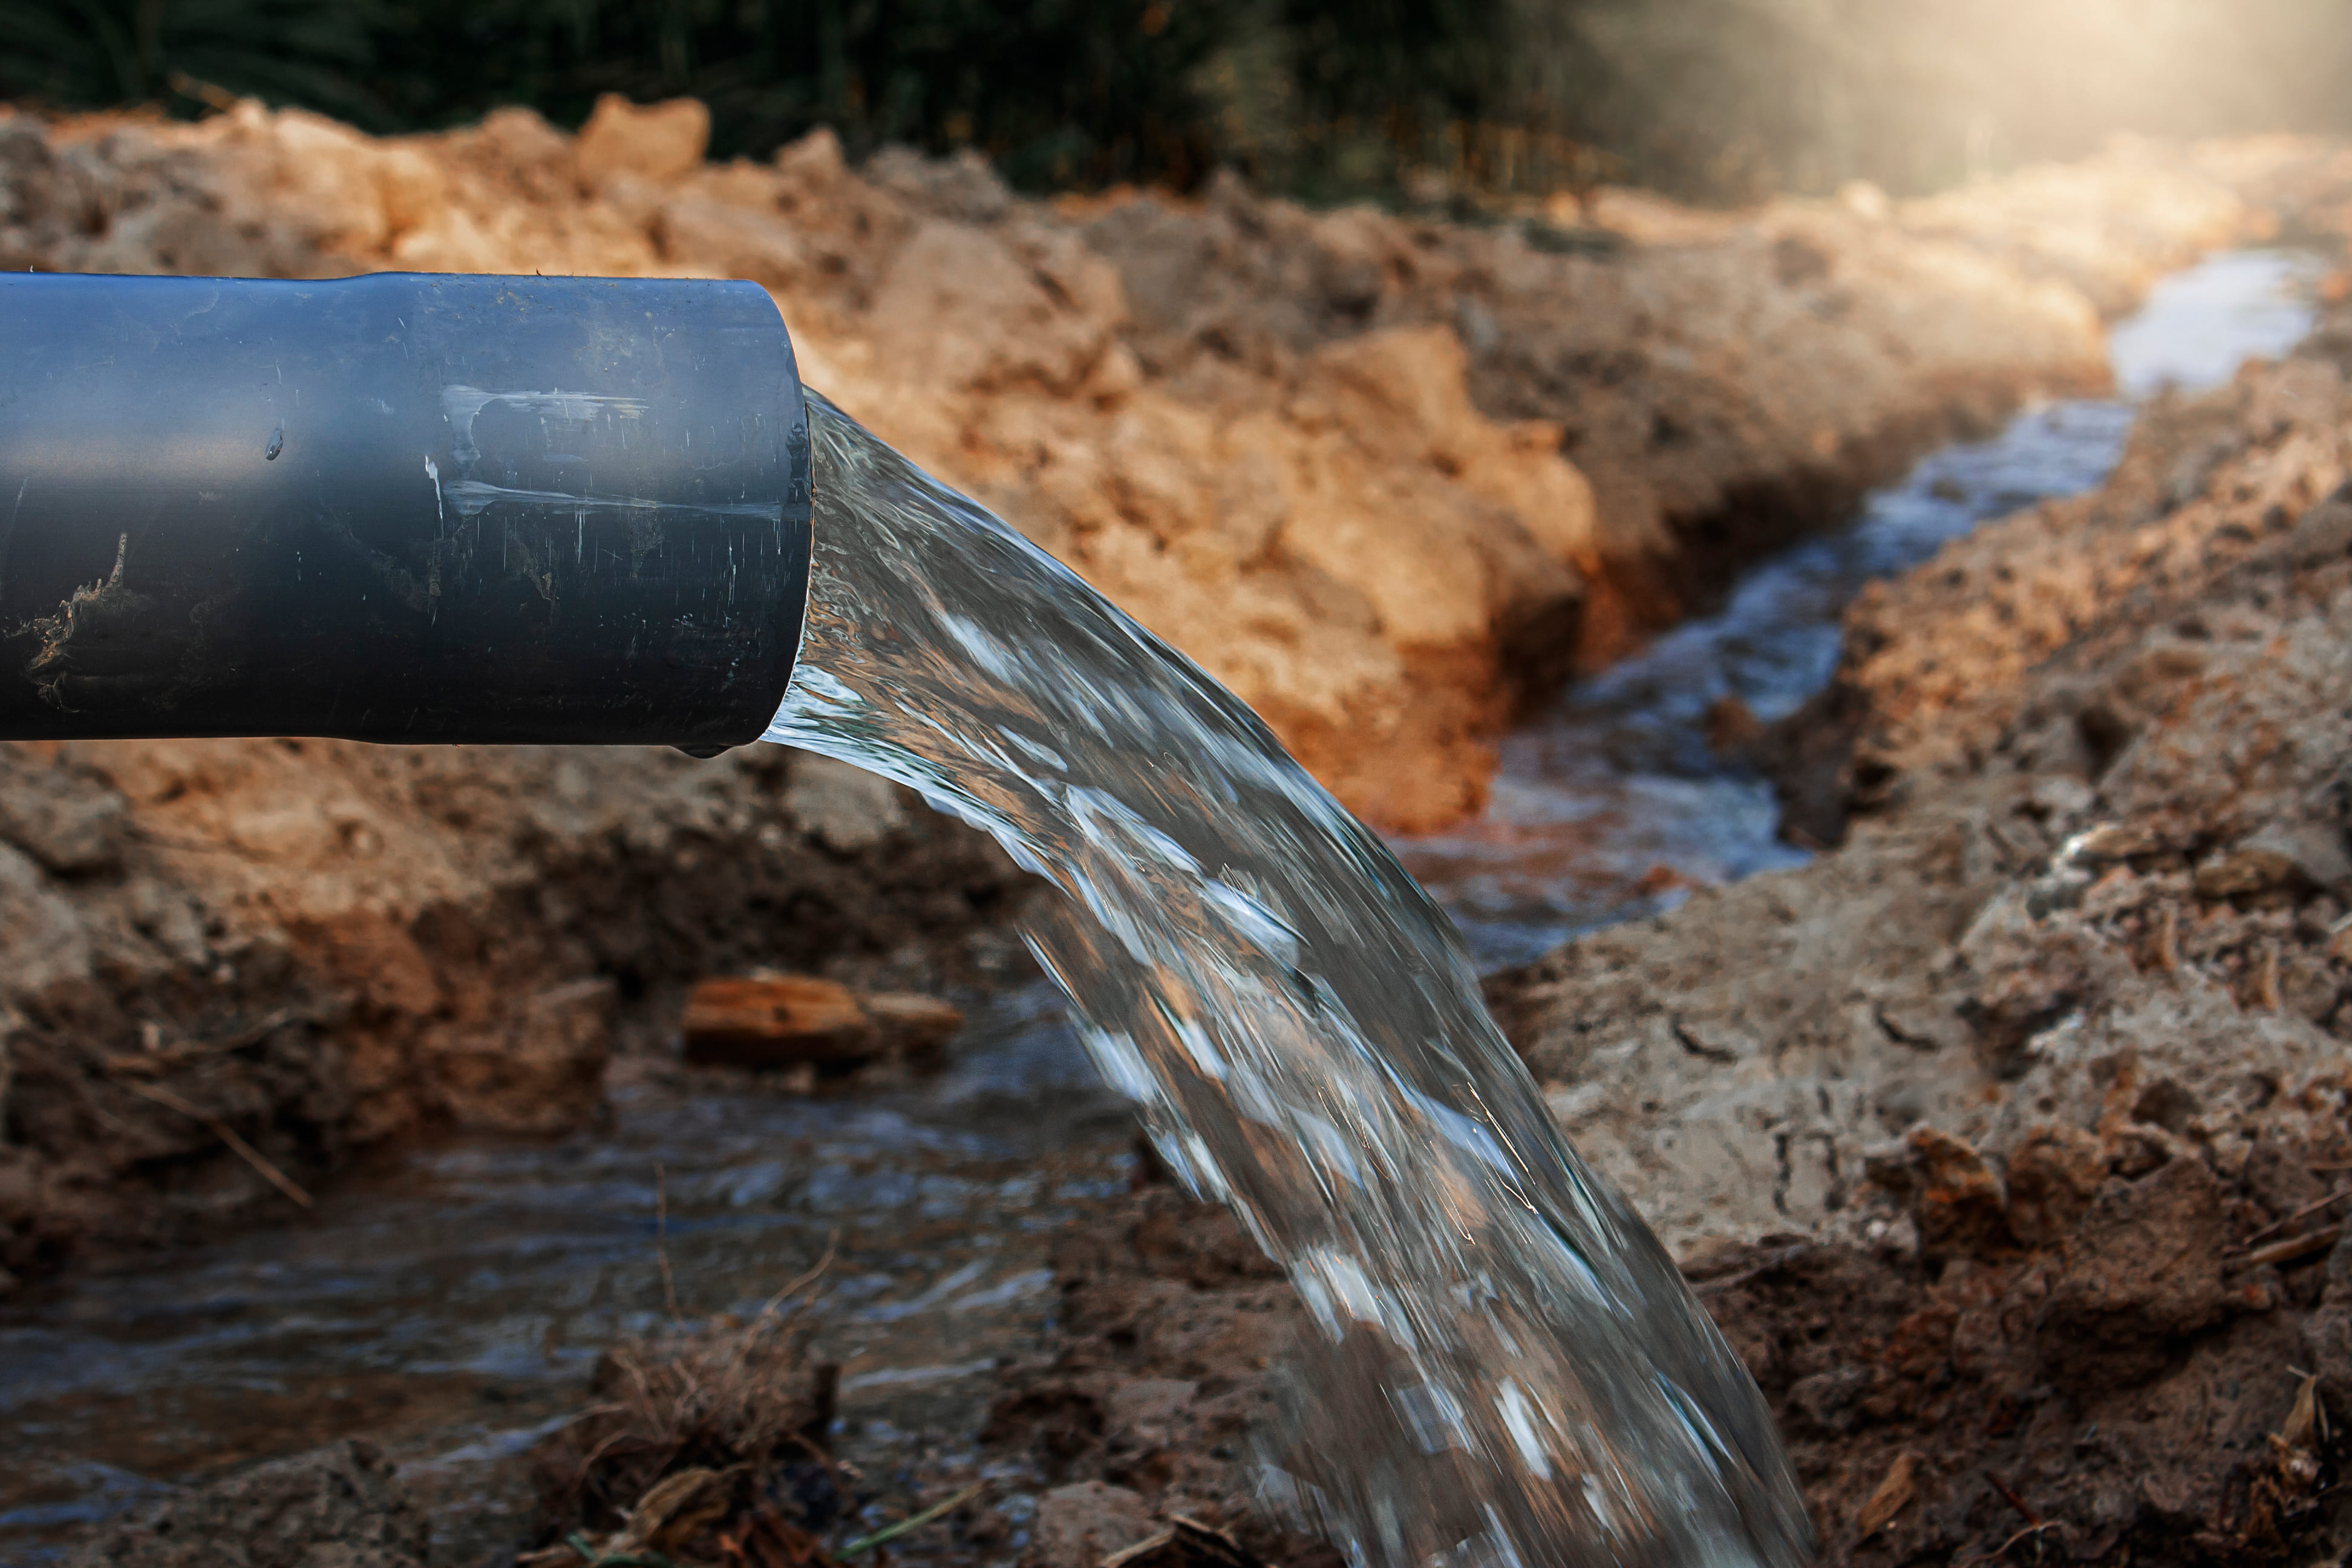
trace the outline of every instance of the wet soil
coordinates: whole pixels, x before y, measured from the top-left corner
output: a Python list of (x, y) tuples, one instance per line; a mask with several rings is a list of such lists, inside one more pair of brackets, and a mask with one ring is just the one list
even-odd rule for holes
[[(60, 1285), (1, 1324), (23, 1499), (0, 1519), (21, 1553), (54, 1553), (90, 1518), (145, 1499), (149, 1525), (103, 1538), (112, 1562), (152, 1562), (165, 1538), (233, 1540), (351, 1457), (332, 1448), (260, 1485), (238, 1463), (363, 1430), (402, 1466), (356, 1524), (338, 1514), (316, 1533), (344, 1545), (375, 1532), (440, 1562), (476, 1562), (614, 1524), (614, 1500), (582, 1491), (581, 1408), (609, 1403), (615, 1345), (644, 1367), (710, 1353), (800, 1276), (793, 1365), (823, 1373), (822, 1486), (796, 1460), (733, 1458), (769, 1481), (735, 1500), (701, 1550), (754, 1517), (803, 1532), (813, 1551), (984, 1487), (891, 1551), (912, 1559), (1085, 1567), (1184, 1516), (1221, 1529), (1265, 1563), (1328, 1563), (1307, 1527), (1256, 1496), (1269, 1385), (1300, 1322), (1294, 1297), (1222, 1213), (1185, 1199), (1136, 1151), (1124, 1110), (1094, 1084), (1050, 997), (1033, 987), (983, 1005), (944, 1079), (876, 1079), (814, 1101), (766, 1081), (628, 1058), (607, 1128), (559, 1143), (467, 1144), (337, 1189), (314, 1229), (241, 1237), (188, 1266)], [(1582, 1142), (1665, 1223), (1700, 1290), (1765, 1387), (1793, 1446), (1831, 1558), (2277, 1561), (2334, 1540), (2332, 1387), (2352, 1394), (2327, 1291), (2339, 1264), (2326, 1199), (2352, 1159), (2338, 1098), (2319, 1079), (2280, 1084), (2303, 1113), (2263, 1125), (2237, 1165), (2202, 1157), (2177, 1075), (2108, 1068), (2100, 1111), (2077, 1136), (2054, 1127), (1990, 1159), (1933, 1118), (1843, 1158), (1848, 1197), (1822, 1212), (1790, 1178), (1767, 1176), (1760, 1213), (1714, 1201), (1704, 1171), (1672, 1192), (1596, 1132), (1588, 1086), (1633, 1077), (1557, 1054), (1580, 948), (1497, 980), (1496, 999)], [(1554, 722), (1590, 737), (1597, 712), (1647, 743), (1602, 749), (1627, 790), (1599, 791), (1589, 765), (1522, 773), (1524, 796), (1565, 817), (1598, 800), (1653, 835), (1633, 857), (1580, 865), (1575, 843), (1500, 861), (1538, 905), (1483, 929), (1498, 957), (1520, 931), (1679, 891), (1639, 886), (1643, 854), (1676, 871), (1685, 911), (1612, 934), (1627, 952), (1668, 946), (1716, 895), (1689, 889), (1748, 868), (1688, 855), (1691, 844), (1769, 843), (1769, 809), (1731, 837), (1709, 792), (1665, 788), (1696, 748), (1696, 778), (1763, 779), (1708, 745), (1712, 696), (1689, 672), (1728, 669), (1744, 701), (1789, 688), (1834, 657), (1834, 585), (1960, 536), (1976, 517), (2114, 460), (2123, 411), (2086, 405), (2032, 413), (2001, 443), (1942, 455), (1878, 504), (1831, 567), (1800, 552), (1748, 601), (1574, 700)], [(2143, 428), (2118, 487), (2216, 416), (2168, 404)], [(1671, 1073), (1655, 1073), (1643, 1135), (1691, 1138)], [(774, 1430), (806, 1427), (810, 1383), (772, 1368)], [(1475, 912), (1480, 881), (1438, 865), (1439, 886)], [(1711, 984), (1754, 992), (1754, 972), (1717, 953)], [(219, 1486), (161, 1494), (149, 1478), (226, 1472)], [(1707, 1071), (1734, 1065), (1676, 1040), (1675, 1052)], [(2242, 416), (2262, 372), (2221, 395)], [(411, 1508), (431, 1516), (422, 1544), (403, 1534)], [(1682, 1028), (1719, 1050), (1706, 1020)]]
[[(310, 278), (383, 268), (746, 276), (768, 286), (792, 324), (808, 377), (944, 475), (976, 490), (1251, 700), (1349, 804), (1391, 826), (1428, 827), (1476, 811), (1496, 761), (1490, 740), (1560, 682), (1710, 600), (1732, 566), (1826, 521), (1926, 441), (1992, 424), (2021, 397), (2103, 377), (2096, 328), (2166, 269), (2292, 214), (2335, 212), (2347, 167), (2326, 147), (2291, 142), (2133, 151), (1899, 209), (1868, 198), (1711, 215), (1608, 191), (1582, 216), (1515, 209), (1469, 226), (1362, 210), (1318, 215), (1223, 181), (1204, 200), (1019, 201), (980, 163), (887, 155), (853, 171), (822, 133), (761, 164), (706, 165), (699, 106), (610, 104), (575, 138), (517, 111), (448, 134), (387, 140), (252, 103), (197, 123), (0, 117), (0, 266)], [(670, 753), (385, 752), (313, 741), (8, 748), (0, 762), (0, 1295), (80, 1258), (278, 1214), (330, 1173), (451, 1128), (555, 1134), (596, 1116), (607, 1062), (663, 1043), (677, 988), (727, 968), (773, 963), (886, 988), (987, 987), (1017, 976), (1002, 932), (1024, 883), (979, 837), (866, 784), (758, 747), (703, 766)]]
[(302, 1184), (379, 1152), (457, 1130), (549, 1136), (597, 1117), (611, 1061), (667, 1040), (682, 988), (706, 973), (763, 964), (818, 970), (873, 989), (985, 987), (1027, 974), (1008, 928), (1030, 884), (990, 842), (876, 778), (772, 746), (751, 746), (708, 763), (654, 749), (374, 748), (331, 742), (37, 744), (0, 749), (0, 1297), (73, 1260), (209, 1232), (250, 1215), (291, 1218), (309, 1199)]
[(2342, 200), (2346, 171), (2329, 148), (2282, 139), (2193, 149), (2137, 146), (1905, 205), (1858, 189), (1845, 200), (1698, 214), (1630, 191), (1451, 221), (1360, 208), (1318, 214), (1220, 179), (1194, 201), (1144, 191), (1047, 203), (1016, 198), (977, 156), (933, 162), (894, 151), (853, 170), (823, 132), (760, 163), (706, 164), (699, 104), (633, 107), (613, 99), (573, 137), (520, 110), (447, 134), (374, 140), (314, 116), (246, 105), (192, 125), (120, 118), (0, 121), (0, 267), (311, 277), (378, 269), (740, 277), (770, 288), (792, 328), (805, 378), (919, 463), (983, 499), (1241, 695), (1349, 806), (1388, 827), (1429, 828), (1476, 809), (1494, 761), (1486, 742), (1559, 687), (1715, 600), (1738, 567), (1832, 521), (1937, 442), (1992, 430), (2027, 395), (2096, 389), (2105, 375), (2098, 332), (2168, 270)]
[[(79, 1245), (205, 1228), (278, 1199), (206, 1115), (299, 1178), (361, 1160), (310, 1219), (32, 1289), (0, 1320), (0, 1397), (9, 1413), (0, 1552), (38, 1562), (79, 1540), (106, 1561), (483, 1562), (611, 1521), (547, 1479), (616, 1342), (683, 1356), (676, 1321), (723, 1340), (810, 1269), (793, 1354), (837, 1370), (812, 1435), (807, 1379), (772, 1380), (827, 1478), (776, 1517), (832, 1545), (985, 1483), (894, 1556), (1085, 1568), (1182, 1512), (1274, 1563), (1329, 1555), (1252, 1499), (1252, 1434), (1296, 1309), (1227, 1221), (1160, 1184), (999, 931), (1023, 884), (966, 832), (788, 757), (615, 759), (578, 781), (543, 754), (470, 758), (404, 779), (362, 749), (236, 745), (14, 754), (0, 811), (14, 967), (0, 1224), (28, 1278)], [(1621, 911), (1663, 918), (1576, 944), (1497, 983), (1496, 997), (1574, 1137), (1661, 1222), (1757, 1371), (1794, 1442), (1832, 1556), (2265, 1560), (2325, 1545), (2347, 1366), (2323, 1201), (2347, 1157), (2333, 1071), (2335, 872), (2310, 843), (2255, 843), (2256, 820), (2326, 826), (2327, 773), (2305, 758), (2243, 809), (2132, 743), (2215, 679), (2195, 724), (2312, 725), (2337, 633), (2279, 618), (2330, 594), (2339, 401), (2323, 345), (2295, 367), (2158, 413), (2098, 502), (2050, 509), (1857, 607), (1839, 654), (1822, 616), (1759, 665), (1836, 671), (1836, 725), (1732, 680), (1696, 713), (1672, 658), (1589, 689), (1478, 825), (1420, 848), (1500, 961)], [(244, 116), (194, 134), (140, 125), (9, 132), (12, 245), (38, 263), (311, 272), (381, 264), (743, 270), (771, 279), (828, 384), (946, 472), (972, 483), (1257, 700), (1356, 804), (1425, 824), (1477, 804), (1484, 734), (1564, 674), (1713, 599), (1734, 563), (1824, 519), (1933, 436), (1987, 428), (2022, 390), (2096, 378), (2095, 321), (2271, 204), (2318, 210), (2336, 166), (2308, 147), (2042, 173), (1969, 201), (1708, 218), (1610, 195), (1615, 260), (1559, 249), (1525, 220), (1482, 237), (1364, 214), (1309, 216), (1228, 189), (1201, 206), (1013, 205), (980, 170), (908, 164), (852, 176), (812, 143), (765, 171), (661, 162), (509, 118), (457, 137), (381, 145), (299, 116)], [(702, 972), (769, 961), (864, 984), (957, 988), (979, 1016), (945, 1079), (876, 1075), (829, 1098), (667, 1065), (677, 989)], [(1659, 766), (1697, 745), (1711, 757), (1781, 746), (1790, 789), (1866, 826), (1819, 861), (1775, 849), (1756, 770)], [(1257, 454), (1292, 478), (1405, 456), (1381, 496), (1315, 489), (1240, 541), (1208, 476)], [(2066, 483), (1960, 473), (1906, 493), (1940, 506), (1904, 551)], [(1596, 709), (1601, 727), (1672, 738), (1621, 750), (1614, 819), (1573, 802)], [(1728, 805), (1747, 824), (1716, 861), (1672, 829), (1627, 858), (1624, 830)], [(1446, 590), (1339, 572), (1460, 548), (1488, 574)], [(2100, 859), (2059, 857), (2105, 811), (2158, 818), (2171, 791), (2193, 805)], [(2113, 980), (2117, 949), (2208, 986), (2168, 1013)], [(1445, 524), (1367, 542), (1317, 531), (1349, 514)], [(342, 1448), (245, 1468), (357, 1430), (393, 1456)], [(1922, 333), (1942, 345), (1937, 374), (1892, 369)], [(1531, 847), (1514, 809), (1586, 825)], [(2020, 1131), (1999, 1113), (2042, 1095), (2064, 1112)], [(496, 1132), (417, 1149), (411, 1133), (456, 1124)], [(902, 380), (909, 333), (949, 356)], [(138, 1502), (146, 1523), (90, 1537), (88, 1525)], [(1543, 516), (1586, 519), (1589, 537), (1538, 538)], [(2135, 643), (2160, 622), (2204, 658)], [(2114, 437), (2087, 412), (2044, 433)], [(941, 284), (955, 261), (1003, 297)], [(1415, 596), (1463, 612), (1433, 631)], [(1027, 348), (965, 330), (1013, 321)]]

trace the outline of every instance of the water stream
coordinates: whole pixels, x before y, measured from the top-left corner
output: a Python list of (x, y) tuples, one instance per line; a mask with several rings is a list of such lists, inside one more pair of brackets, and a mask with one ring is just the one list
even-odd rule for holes
[(1225, 1201), (1297, 1288), (1325, 1337), (1295, 1399), (1286, 1473), (1324, 1523), (1364, 1562), (1397, 1567), (1568, 1562), (1796, 1563), (1807, 1553), (1806, 1517), (1761, 1396), (1639, 1216), (1560, 1140), (1527, 1071), (1486, 1015), (1470, 960), (1451, 923), (1388, 850), (1298, 767), (1247, 708), (1006, 525), (919, 472), (813, 395), (818, 546), (801, 663), (770, 738), (838, 756), (907, 784), (990, 833), (1085, 914), (1032, 934), (1038, 960), (1078, 1008), (1082, 1034), (1103, 1077), (1136, 1101), (1163, 1158), (1193, 1190)]
[(2141, 310), (2112, 330), (2108, 345), (2118, 397), (2048, 402), (2024, 410), (1991, 439), (1951, 445), (1925, 458), (1900, 482), (1871, 494), (1853, 525), (1804, 541), (1745, 573), (1718, 613), (1680, 624), (1642, 651), (1569, 691), (1549, 711), (1505, 741), (1489, 806), (1477, 820), (1399, 847), (1406, 866), (1441, 899), (1484, 968), (1527, 962), (1577, 931), (1660, 911), (1683, 899), (1689, 889), (1803, 862), (1805, 853), (1781, 841), (1771, 784), (1734, 749), (1710, 744), (1727, 701), (1761, 724), (1787, 716), (1830, 679), (1839, 651), (1841, 613), (1865, 582), (1908, 569), (1983, 521), (2097, 487), (2122, 454), (2138, 401), (2171, 387), (2190, 394), (2224, 383), (2248, 357), (2282, 355), (2312, 328), (2309, 289), (2324, 268), (2311, 256), (2280, 250), (2223, 253), (2159, 283)]
[[(1837, 611), (1864, 578), (1907, 565), (1982, 517), (2097, 483), (2121, 447), (2129, 405), (2087, 401), (2031, 409), (1997, 439), (1936, 454), (1847, 530), (1801, 545), (1748, 575), (1720, 616), (1675, 630), (1509, 741), (1491, 811), (1460, 831), (1396, 847), (1468, 936), (1467, 955), (1391, 856), (1283, 762), (1245, 711), (992, 521), (931, 485), (830, 412), (820, 411), (820, 494), (862, 496), (855, 513), (827, 512), (809, 651), (778, 736), (890, 773), (1008, 839), (1087, 912), (1041, 937), (1041, 954), (1094, 1019), (1085, 1044), (1113, 1083), (1142, 1101), (1172, 1163), (1240, 1206), (1339, 1339), (1305, 1371), (1286, 1473), (1375, 1562), (1551, 1562), (1591, 1549), (1621, 1560), (1787, 1561), (1795, 1521), (1759, 1407), (1661, 1254), (1562, 1149), (1475, 1004), (1473, 968), (1516, 961), (1579, 929), (1671, 903), (1677, 887), (1787, 863), (1764, 781), (1707, 749), (1704, 715), (1727, 694), (1768, 720), (1816, 689), (1835, 657)], [(1118, 1202), (1132, 1165), (1128, 1102), (1100, 1084), (1058, 999), (1039, 985), (984, 1005), (938, 1079), (845, 1100), (717, 1089), (691, 1077), (642, 1072), (615, 1084), (612, 1126), (550, 1142), (479, 1140), (417, 1152), (389, 1172), (338, 1184), (312, 1220), (47, 1286), (0, 1310), (0, 1562), (45, 1561), (73, 1529), (181, 1479), (362, 1430), (384, 1438), (425, 1481), (463, 1485), (471, 1459), (517, 1450), (572, 1409), (596, 1352), (662, 1315), (653, 1244), (656, 1169), (667, 1172), (670, 1258), (688, 1311), (743, 1309), (835, 1248), (817, 1312), (845, 1376), (838, 1448), (884, 1465), (915, 1431), (971, 1449), (977, 1373), (1033, 1349), (1051, 1304), (1045, 1251), (1055, 1230)], [(2206, 383), (2307, 329), (2292, 257), (2221, 257), (2165, 286), (2113, 344), (2126, 394)]]

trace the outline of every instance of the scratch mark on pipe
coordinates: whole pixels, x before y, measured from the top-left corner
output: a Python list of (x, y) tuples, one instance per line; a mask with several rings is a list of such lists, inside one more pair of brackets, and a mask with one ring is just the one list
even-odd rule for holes
[(445, 385), (441, 394), (443, 411), (453, 430), (453, 458), (462, 468), (479, 458), (480, 453), (473, 439), (475, 420), (483, 408), (494, 403), (519, 409), (530, 410), (571, 423), (585, 424), (601, 413), (634, 419), (644, 416), (649, 406), (646, 399), (563, 392), (560, 390), (494, 392), (455, 384)]
[(424, 458), (424, 469), (436, 489), (436, 516), (439, 521), (446, 524), (446, 509), (441, 487), (440, 475), (436, 463), (428, 453)]
[(515, 501), (562, 506), (568, 509), (613, 510), (655, 514), (668, 512), (777, 520), (781, 504), (667, 501), (640, 497), (584, 494), (504, 487), (470, 479), (453, 479), (442, 483), (442, 493), (464, 517), (473, 517), (498, 501)]

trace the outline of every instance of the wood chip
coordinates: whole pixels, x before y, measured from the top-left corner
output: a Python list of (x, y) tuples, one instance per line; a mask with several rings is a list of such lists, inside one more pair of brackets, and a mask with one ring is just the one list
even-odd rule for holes
[(960, 1008), (940, 999), (916, 993), (876, 993), (862, 997), (864, 1007), (880, 1028), (885, 1045), (917, 1064), (937, 1064), (948, 1044), (962, 1027), (965, 1016)]

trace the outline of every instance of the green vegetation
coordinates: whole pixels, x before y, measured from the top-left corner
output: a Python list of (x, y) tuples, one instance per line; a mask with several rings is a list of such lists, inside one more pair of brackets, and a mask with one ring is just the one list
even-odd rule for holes
[(2031, 157), (2078, 155), (2113, 128), (2189, 133), (2287, 127), (2342, 129), (2352, 113), (2352, 17), (2338, 0), (1980, 0), (1946, 6), (1906, 0), (0, 0), (0, 93), (60, 108), (151, 103), (191, 114), (226, 92), (310, 106), (376, 131), (446, 126), (514, 102), (575, 124), (605, 90), (644, 100), (693, 93), (712, 107), (715, 153), (761, 154), (821, 123), (835, 126), (855, 155), (894, 140), (940, 151), (978, 145), (1028, 188), (1097, 186), (1126, 180), (1193, 184), (1222, 163), (1312, 197), (1449, 189), (1548, 191), (1629, 177), (1696, 197), (1732, 200), (1867, 177), (1897, 191), (1926, 188)]

